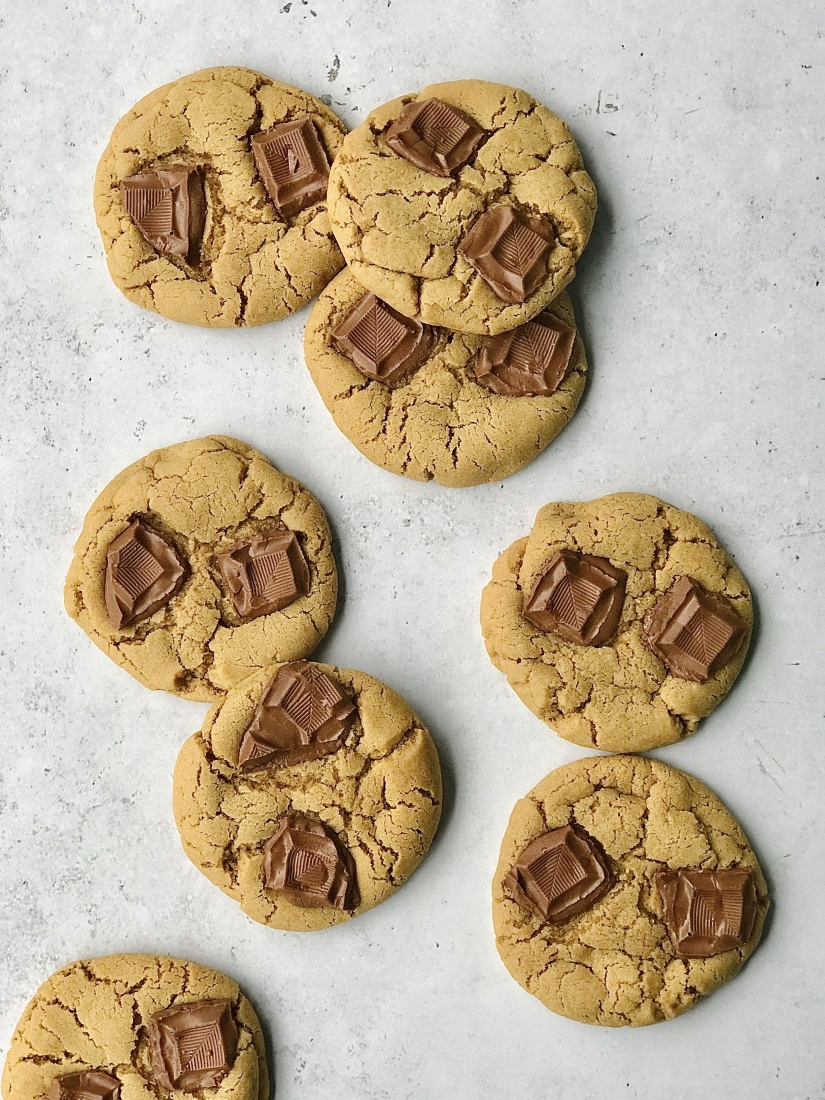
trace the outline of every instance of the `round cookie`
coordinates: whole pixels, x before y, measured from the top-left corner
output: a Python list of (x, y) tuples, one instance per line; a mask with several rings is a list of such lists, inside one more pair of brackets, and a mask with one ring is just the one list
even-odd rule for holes
[[(332, 111), (312, 95), (243, 67), (216, 67), (185, 76), (150, 93), (118, 122), (98, 166), (94, 186), (94, 206), (111, 276), (120, 290), (132, 301), (173, 320), (211, 327), (254, 325), (277, 320), (303, 307), (344, 264), (330, 227), (325, 198), (326, 161), (331, 163), (341, 146), (346, 128)], [(305, 198), (315, 200), (298, 211), (296, 199), (276, 205), (256, 165), (253, 137), (287, 122), (310, 118), (308, 139), (296, 147), (303, 179), (307, 144), (319, 139), (323, 150), (306, 170), (319, 176), (318, 186)], [(156, 173), (181, 168), (199, 170), (191, 179), (191, 204), (175, 188), (179, 178)], [(136, 178), (146, 186), (129, 209), (121, 183)], [(173, 192), (174, 206), (154, 205), (164, 187)], [(191, 235), (178, 225), (179, 218), (191, 226)], [(149, 240), (162, 241), (158, 249)]]
[[(412, 874), (429, 848), (440, 818), (442, 794), (439, 760), (432, 738), (405, 701), (387, 686), (365, 673), (330, 666), (300, 662), (267, 668), (252, 675), (209, 712), (201, 731), (188, 739), (178, 756), (173, 779), (173, 812), (187, 856), (209, 880), (240, 904), (246, 915), (269, 927), (294, 931), (311, 931), (342, 923), (384, 901)], [(327, 875), (314, 854), (320, 842), (333, 857)], [(285, 866), (284, 840), (295, 846), (298, 866)]]
[[(467, 333), (496, 334), (518, 326), (540, 312), (573, 278), (577, 261), (589, 238), (596, 210), (596, 192), (567, 125), (524, 91), (475, 79), (426, 86), (418, 95), (405, 95), (372, 111), (360, 127), (348, 134), (330, 175), (328, 199), (331, 224), (348, 265), (359, 282), (402, 313), (428, 323)], [(410, 131), (391, 145), (399, 116), (432, 99), (440, 102), (425, 108), (436, 116), (418, 120), (419, 131), (436, 142), (450, 142), (469, 127), (481, 143), (459, 142), (457, 155), (468, 157), (444, 176), (420, 167), (395, 150), (410, 147)], [(503, 274), (494, 256), (501, 255), (513, 271), (526, 272), (519, 282), (520, 290), (495, 292), (464, 255), (465, 243), (474, 254), (484, 254), (478, 266)], [(490, 233), (501, 234), (514, 211), (525, 220), (526, 228), (508, 229), (503, 253), (489, 253)], [(494, 216), (471, 244), (464, 238), (480, 218), (493, 210)], [(420, 161), (421, 144), (410, 154)]]
[[(616, 1027), (646, 1025), (673, 1018), (734, 976), (757, 946), (769, 904), (766, 882), (742, 829), (714, 794), (699, 780), (655, 760), (623, 755), (582, 759), (551, 772), (513, 810), (503, 841), (493, 884), (493, 916), (498, 952), (511, 975), (550, 1010), (578, 1021)], [(534, 903), (550, 899), (549, 914), (579, 891), (578, 914), (545, 920)], [(590, 851), (607, 866), (605, 883), (593, 889), (598, 874), (590, 860)], [(542, 846), (553, 854), (535, 860)]]
[[(566, 375), (556, 391), (548, 395), (511, 395), (493, 392), (478, 380), (473, 367), (487, 338), (435, 328), (428, 356), (411, 377), (395, 388), (367, 377), (335, 345), (333, 333), (366, 292), (347, 269), (330, 282), (314, 306), (305, 332), (305, 356), (310, 373), (338, 427), (369, 460), (388, 470), (419, 481), (434, 480), (445, 486), (468, 486), (507, 477), (533, 460), (554, 438), (575, 412), (584, 388), (587, 365), (582, 341), (576, 332)], [(548, 307), (551, 314), (575, 332), (576, 323), (569, 297), (564, 292)]]
[[(269, 1100), (269, 1079), (264, 1042), (256, 1013), (233, 979), (196, 963), (157, 955), (121, 954), (73, 963), (54, 974), (38, 990), (23, 1013), (12, 1038), (2, 1077), (2, 1100), (82, 1100), (87, 1097), (157, 1100), (158, 1095), (169, 1096), (175, 1083), (174, 1096), (208, 1095), (216, 1100)], [(210, 1030), (203, 1041), (203, 1027), (211, 1025)], [(175, 1065), (175, 1053), (183, 1054)]]
[[(325, 634), (334, 616), (337, 594), (337, 576), (326, 516), (315, 498), (294, 479), (274, 468), (259, 451), (227, 436), (210, 436), (157, 450), (125, 469), (102, 491), (86, 517), (65, 584), (65, 609), (98, 646), (144, 685), (199, 701), (214, 702), (253, 671), (275, 661), (308, 656)], [(115, 625), (122, 604), (128, 605), (137, 592), (138, 618)], [(119, 551), (117, 540), (129, 540), (137, 522), (148, 535)], [(126, 588), (116, 588), (110, 574), (115, 553)], [(144, 597), (139, 590), (151, 581)], [(152, 599), (159, 587), (161, 602)]]
[[(642, 751), (676, 742), (693, 733), (700, 719), (710, 714), (732, 685), (745, 659), (753, 621), (753, 606), (747, 583), (708, 527), (696, 517), (647, 495), (619, 492), (587, 503), (551, 503), (539, 510), (530, 536), (514, 543), (494, 564), (492, 579), (482, 593), (481, 623), (488, 655), (526, 705), (562, 737), (577, 744), (612, 752)], [(620, 618), (607, 638), (583, 645), (536, 625), (524, 615), (540, 580), (570, 551), (595, 558), (627, 577), (623, 601), (619, 583), (613, 612)], [(675, 655), (671, 646), (669, 664), (652, 648), (650, 617), (672, 604), (676, 582), (695, 588), (699, 595), (687, 597), (679, 614), (696, 611), (695, 599), (714, 606), (684, 623), (683, 644), (697, 656), (712, 656), (717, 633), (722, 641), (729, 628), (720, 618), (730, 617), (736, 633), (720, 656), (724, 661), (703, 679), (685, 679), (685, 668), (674, 670)], [(599, 574), (563, 579), (557, 595), (568, 598), (571, 615), (588, 613), (588, 584), (611, 586), (611, 578)], [(676, 614), (669, 626), (679, 626)]]

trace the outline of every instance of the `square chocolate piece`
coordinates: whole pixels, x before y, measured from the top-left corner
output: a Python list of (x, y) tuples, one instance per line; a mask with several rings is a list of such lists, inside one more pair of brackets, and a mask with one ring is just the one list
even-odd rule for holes
[(46, 1096), (47, 1100), (120, 1100), (120, 1081), (110, 1074), (99, 1069), (61, 1075), (53, 1080)]
[(117, 629), (130, 626), (150, 616), (166, 604), (179, 590), (188, 574), (188, 567), (171, 543), (138, 518), (119, 536), (112, 542), (107, 553), (104, 580), (104, 597), (110, 623)]
[(486, 133), (459, 110), (436, 98), (409, 103), (387, 131), (387, 143), (393, 151), (419, 168), (441, 177), (449, 177), (451, 172), (468, 161), (486, 137)]
[(471, 265), (499, 299), (509, 304), (521, 304), (543, 281), (547, 274), (547, 256), (552, 246), (553, 234), (549, 225), (536, 219), (528, 218), (507, 205), (497, 205), (482, 213), (459, 242), (458, 251)]
[(313, 204), (326, 198), (330, 164), (312, 117), (304, 116), (293, 121), (280, 124), (252, 136), (251, 145), (256, 167), (270, 197), (282, 217), (291, 218)]
[(747, 625), (724, 595), (708, 592), (696, 581), (685, 575), (676, 579), (644, 619), (644, 631), (651, 649), (665, 663), (672, 675), (693, 682), (704, 682), (732, 658), (741, 648), (748, 630)]
[(150, 1045), (152, 1075), (157, 1084), (168, 1090), (178, 1089), (189, 1092), (218, 1086), (232, 1067), (237, 1053), (238, 1029), (232, 1014), (232, 1004), (226, 1000), (205, 1000), (175, 1005), (156, 1014), (149, 1021), (147, 1028)]
[(285, 896), (293, 904), (308, 908), (324, 907), (351, 910), (357, 908), (360, 900), (355, 877), (355, 866), (351, 855), (331, 829), (322, 823), (297, 815), (286, 817), (278, 831), (264, 844), (264, 888)]
[(158, 252), (192, 264), (196, 263), (205, 223), (206, 203), (203, 180), (200, 169), (169, 165), (128, 177), (120, 181), (119, 187), (125, 209), (147, 242)]
[(676, 954), (684, 958), (706, 958), (746, 945), (752, 933), (756, 914), (756, 896), (752, 871), (734, 869), (714, 871), (679, 869), (659, 872), (656, 876), (656, 884), (663, 902), (665, 927)]
[(435, 342), (435, 334), (431, 328), (401, 314), (372, 293), (367, 293), (352, 307), (331, 334), (333, 342), (340, 353), (348, 358), (365, 377), (394, 388), (406, 382), (428, 357)]
[(575, 331), (549, 312), (543, 312), (525, 324), (500, 335), (485, 338), (475, 364), (476, 379), (494, 393), (510, 396), (548, 396), (556, 392), (566, 376), (570, 365), (576, 335)]
[(535, 584), (532, 595), (525, 603), (523, 616), (544, 632), (555, 633), (564, 640), (578, 645), (599, 646), (609, 641), (616, 632), (623, 609), (627, 577), (626, 572), (612, 565), (609, 559), (563, 549), (552, 558), (545, 571)]
[(579, 827), (567, 825), (542, 834), (527, 845), (506, 877), (503, 885), (517, 903), (543, 921), (560, 924), (591, 907), (611, 888), (613, 878), (609, 865), (597, 842)]
[(220, 572), (228, 588), (238, 614), (245, 619), (251, 619), (280, 610), (309, 592), (310, 584), (309, 566), (294, 531), (278, 528), (237, 544), (217, 556)]

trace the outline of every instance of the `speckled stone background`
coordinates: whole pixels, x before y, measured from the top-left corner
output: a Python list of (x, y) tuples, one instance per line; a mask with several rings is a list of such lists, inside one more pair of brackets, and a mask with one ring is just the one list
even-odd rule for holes
[[(823, 677), (822, 259), (823, 245), (823, 18), (821, 4), (698, 0), (689, 6), (640, 0), (235, 0), (111, 0), (107, 3), (9, 0), (2, 13), (2, 492), (2, 746), (0, 1042), (5, 1044), (28, 997), (47, 974), (74, 958), (119, 950), (168, 951), (226, 970), (243, 985), (268, 1027), (279, 1100), (619, 1100), (808, 1100), (824, 1096)], [(148, 90), (197, 68), (228, 63), (248, 65), (327, 97), (350, 126), (375, 105), (430, 81), (476, 75), (525, 87), (569, 121), (600, 191), (598, 225), (573, 287), (593, 374), (578, 415), (540, 460), (505, 483), (458, 491), (411, 483), (372, 467), (339, 435), (311, 383), (300, 354), (305, 314), (259, 330), (207, 332), (174, 324), (132, 306), (110, 284), (90, 204), (94, 165), (117, 118)], [(556, 1018), (510, 980), (493, 949), (488, 886), (511, 805), (550, 769), (581, 754), (532, 717), (486, 660), (477, 620), (478, 597), (496, 554), (528, 530), (536, 509), (550, 499), (585, 499), (620, 488), (653, 492), (709, 521), (750, 579), (760, 615), (752, 656), (731, 695), (693, 739), (658, 755), (709, 782), (745, 826), (769, 879), (775, 901), (765, 941), (739, 978), (679, 1020), (636, 1031), (607, 1031)], [(448, 791), (444, 822), (429, 859), (397, 896), (349, 926), (301, 937), (256, 927), (185, 860), (171, 820), (170, 785), (175, 754), (206, 708), (145, 691), (98, 652), (61, 610), (61, 584), (87, 505), (118, 470), (152, 448), (208, 432), (227, 432), (251, 442), (316, 492), (333, 522), (344, 588), (341, 612), (318, 657), (373, 672), (402, 692), (428, 723), (441, 751)]]

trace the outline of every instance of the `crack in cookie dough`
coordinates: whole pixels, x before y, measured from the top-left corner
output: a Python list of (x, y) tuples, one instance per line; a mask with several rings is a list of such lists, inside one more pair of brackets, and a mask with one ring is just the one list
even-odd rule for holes
[(263, 1035), (254, 1010), (233, 979), (198, 964), (163, 956), (124, 954), (77, 962), (62, 969), (43, 984), (27, 1006), (15, 1030), (3, 1072), (2, 1100), (31, 1100), (45, 1096), (53, 1078), (87, 1069), (100, 1069), (116, 1076), (121, 1082), (124, 1100), (163, 1100), (170, 1094), (155, 1083), (149, 1072), (150, 1060), (146, 1026), (152, 1015), (170, 1006), (208, 999), (230, 1000), (239, 1032), (237, 1056), (229, 1072), (218, 1087), (207, 1091), (216, 1100), (269, 1100), (269, 1079)]
[[(331, 334), (365, 291), (348, 270), (343, 272), (326, 288), (312, 310), (305, 333), (305, 358), (311, 375), (338, 428), (371, 461), (385, 469), (419, 481), (434, 480), (445, 486), (466, 486), (505, 478), (531, 462), (554, 438), (575, 412), (584, 389), (587, 366), (582, 339), (577, 335), (569, 372), (558, 390), (550, 396), (509, 397), (493, 393), (476, 381), (473, 364), (483, 338), (441, 329), (433, 352), (405, 385), (393, 389), (367, 378), (332, 345)], [(575, 319), (569, 297), (564, 293), (550, 305), (550, 312), (575, 329)]]
[[(329, 223), (325, 201), (316, 203), (288, 221), (281, 220), (257, 173), (249, 146), (250, 135), (302, 115), (310, 115), (318, 127), (331, 162), (341, 146), (346, 129), (331, 109), (307, 93), (244, 68), (220, 67), (197, 72), (160, 88), (146, 96), (117, 124), (97, 169), (94, 194), (95, 211), (113, 281), (130, 300), (174, 320), (215, 327), (263, 324), (293, 313), (313, 298), (344, 264)], [(192, 267), (160, 255), (149, 245), (125, 211), (118, 188), (120, 180), (145, 170), (172, 164), (203, 168), (207, 203), (207, 217), (198, 265)]]
[[(330, 175), (328, 202), (333, 231), (355, 279), (403, 313), (435, 325), (470, 333), (493, 334), (509, 330), (540, 312), (574, 278), (576, 262), (588, 241), (596, 210), (596, 191), (566, 124), (523, 91), (474, 79), (428, 86), (417, 95), (405, 95), (373, 111), (362, 125), (347, 136)], [(522, 305), (508, 305), (498, 298), (456, 249), (463, 234), (484, 211), (502, 202), (550, 222), (556, 235), (544, 281)], [(390, 150), (385, 131), (409, 102), (435, 97), (461, 110), (488, 132), (488, 138), (471, 160), (448, 179), (419, 169)]]
[[(744, 662), (753, 621), (753, 606), (746, 580), (702, 520), (645, 494), (619, 493), (584, 503), (552, 503), (539, 510), (530, 537), (517, 541), (497, 559), (481, 600), (481, 623), (488, 655), (525, 704), (559, 735), (574, 743), (611, 752), (643, 751), (679, 741), (695, 731), (700, 719), (710, 714), (732, 686)], [(678, 575), (690, 575), (710, 591), (724, 594), (749, 628), (740, 651), (704, 683), (694, 683), (672, 676), (644, 640), (641, 620)], [(522, 614), (523, 602), (557, 551), (566, 548), (604, 557), (628, 573), (627, 591), (618, 631), (609, 644), (596, 647), (574, 645), (535, 627)]]
[[(274, 661), (306, 657), (324, 636), (333, 618), (337, 596), (337, 577), (328, 524), (319, 503), (297, 481), (275, 469), (260, 452), (230, 437), (212, 436), (157, 450), (124, 470), (100, 494), (86, 517), (65, 584), (65, 608), (97, 646), (143, 684), (199, 701), (214, 702), (251, 672)], [(150, 618), (118, 631), (111, 625), (105, 605), (103, 579), (108, 548), (138, 515), (176, 545), (192, 570), (178, 593)], [(240, 620), (216, 561), (216, 555), (236, 541), (270, 530), (279, 523), (296, 532), (310, 571), (309, 591), (281, 610), (247, 621)]]
[[(187, 856), (209, 880), (238, 902), (251, 918), (270, 927), (297, 931), (314, 930), (342, 923), (384, 901), (411, 875), (429, 848), (440, 818), (442, 795), (439, 759), (430, 735), (404, 700), (386, 685), (364, 673), (317, 664), (356, 703), (358, 714), (342, 748), (325, 758), (297, 765), (239, 773), (237, 763), (241, 738), (277, 665), (251, 675), (208, 714), (201, 731), (188, 739), (177, 758), (173, 784), (173, 812)], [(324, 908), (302, 908), (263, 888), (263, 847), (285, 816), (291, 812), (319, 820), (334, 829), (353, 856), (361, 904), (353, 911)]]
[[(662, 763), (634, 756), (592, 757), (556, 769), (515, 805), (503, 841), (493, 884), (493, 917), (498, 951), (511, 976), (553, 1011), (582, 1022), (616, 1027), (645, 1025), (676, 1017), (735, 975), (758, 944), (769, 903), (767, 887), (757, 861), (741, 828), (713, 793), (699, 780)], [(711, 870), (734, 868), (754, 871), (758, 913), (747, 944), (708, 958), (677, 958), (665, 929), (661, 899), (653, 877), (657, 871), (684, 867)], [(527, 844), (545, 831), (576, 823), (602, 845), (617, 881), (590, 909), (562, 924), (543, 923), (512, 900), (502, 887), (503, 879)]]

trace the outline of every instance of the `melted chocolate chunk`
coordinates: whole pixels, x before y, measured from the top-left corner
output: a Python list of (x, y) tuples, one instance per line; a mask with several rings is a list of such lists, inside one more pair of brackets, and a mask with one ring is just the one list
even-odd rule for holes
[(206, 205), (203, 180), (200, 169), (181, 166), (165, 166), (123, 179), (119, 186), (125, 209), (147, 242), (158, 252), (192, 264), (196, 263), (205, 223)]
[(537, 219), (527, 218), (509, 206), (499, 205), (489, 209), (476, 220), (460, 241), (457, 249), (490, 287), (499, 299), (509, 304), (520, 304), (541, 284), (547, 273), (546, 258), (552, 246), (553, 233), (548, 224)]
[(511, 396), (550, 396), (557, 390), (566, 376), (570, 365), (576, 332), (549, 312), (544, 312), (525, 324), (504, 334), (485, 338), (475, 364), (476, 379), (494, 393)]
[(190, 1092), (217, 1087), (232, 1067), (237, 1053), (238, 1029), (233, 1017), (231, 1003), (227, 1000), (206, 1000), (173, 1006), (154, 1015), (147, 1026), (150, 1045), (152, 1074), (157, 1084), (168, 1090), (177, 1089)]
[(608, 642), (616, 632), (623, 608), (627, 576), (625, 571), (612, 565), (608, 559), (563, 549), (553, 557), (542, 576), (537, 580), (530, 598), (524, 603), (523, 616), (540, 629), (556, 634), (566, 641), (579, 645), (598, 646)]
[(120, 1081), (115, 1077), (101, 1070), (88, 1070), (82, 1072), (63, 1075), (53, 1080), (46, 1095), (48, 1100), (120, 1100)]
[(671, 673), (678, 678), (694, 682), (703, 682), (730, 660), (740, 649), (747, 633), (747, 625), (724, 595), (707, 592), (698, 582), (685, 575), (675, 579), (661, 598), (645, 617), (643, 625), (646, 637), (651, 649), (666, 665)]
[(677, 955), (686, 958), (707, 958), (745, 945), (751, 936), (756, 914), (756, 896), (753, 874), (750, 870), (731, 870), (712, 871), (679, 869), (658, 872), (655, 879), (663, 904), (666, 930)]
[(256, 167), (269, 195), (282, 217), (289, 218), (326, 197), (330, 164), (314, 121), (307, 115), (293, 121), (277, 125), (268, 130), (251, 136), (251, 145)]
[(104, 585), (104, 596), (109, 620), (116, 629), (121, 629), (147, 618), (164, 605), (179, 591), (188, 573), (188, 566), (181, 559), (175, 547), (161, 535), (138, 519), (111, 543), (106, 558)]
[(236, 544), (229, 550), (218, 555), (218, 564), (238, 614), (246, 620), (283, 609), (310, 590), (310, 575), (308, 565), (295, 533), (285, 528), (279, 528)]
[(356, 909), (360, 900), (355, 877), (355, 866), (351, 855), (331, 829), (322, 823), (297, 815), (285, 818), (276, 834), (264, 844), (264, 885), (266, 889), (282, 894), (295, 905), (308, 908), (331, 907), (343, 910)]
[(240, 746), (238, 764), (243, 771), (250, 771), (267, 765), (288, 766), (327, 756), (341, 748), (357, 714), (356, 707), (324, 672), (305, 661), (296, 661), (281, 666), (265, 689), (252, 721), (243, 736)]
[(404, 316), (371, 293), (367, 293), (350, 309), (331, 335), (336, 348), (353, 363), (364, 376), (393, 388), (405, 383), (427, 358), (435, 344), (435, 334), (430, 327)]
[(567, 825), (542, 834), (527, 845), (504, 880), (503, 885), (518, 904), (542, 920), (560, 924), (591, 907), (608, 891), (613, 883), (613, 877), (607, 860), (596, 841), (579, 827)]
[(387, 132), (387, 143), (393, 151), (419, 168), (442, 177), (447, 177), (456, 169), (468, 161), (486, 137), (486, 133), (457, 109), (435, 97), (408, 104)]

